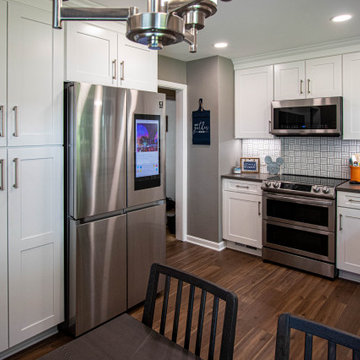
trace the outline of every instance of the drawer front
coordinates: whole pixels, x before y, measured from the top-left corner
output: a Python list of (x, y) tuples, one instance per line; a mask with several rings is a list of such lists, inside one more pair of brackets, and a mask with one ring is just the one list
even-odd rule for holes
[(223, 190), (243, 193), (252, 194), (262, 195), (261, 182), (257, 182), (238, 180), (224, 179), (223, 182)]
[(338, 193), (337, 191), (337, 205), (341, 207), (345, 207), (349, 208), (360, 209), (360, 193), (343, 192), (339, 191)]

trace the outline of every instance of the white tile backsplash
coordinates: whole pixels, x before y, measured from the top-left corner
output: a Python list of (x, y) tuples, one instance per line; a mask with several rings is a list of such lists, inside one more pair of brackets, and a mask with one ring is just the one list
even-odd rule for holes
[(337, 138), (325, 137), (282, 137), (284, 138), (266, 139), (246, 139), (242, 140), (242, 157), (260, 157), (260, 173), (267, 173), (267, 167), (264, 161), (265, 156), (270, 155), (275, 162), (277, 157), (282, 156), (285, 162), (281, 169), (281, 173), (299, 174), (313, 176), (318, 176), (342, 178), (350, 178), (350, 170), (348, 164), (349, 157), (354, 153), (360, 152), (360, 141), (354, 140), (342, 140)]

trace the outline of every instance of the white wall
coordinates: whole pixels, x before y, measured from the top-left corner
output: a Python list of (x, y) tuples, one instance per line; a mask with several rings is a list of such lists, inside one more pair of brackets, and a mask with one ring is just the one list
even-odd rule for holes
[(175, 200), (175, 175), (176, 153), (176, 101), (170, 100), (166, 100), (166, 114), (168, 117), (168, 131), (166, 134), (166, 196), (174, 200)]

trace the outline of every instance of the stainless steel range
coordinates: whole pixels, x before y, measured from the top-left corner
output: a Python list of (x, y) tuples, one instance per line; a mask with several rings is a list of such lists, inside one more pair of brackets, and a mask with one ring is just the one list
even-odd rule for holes
[(335, 260), (336, 232), (335, 225), (336, 214), (335, 187), (341, 184), (346, 180), (339, 179), (293, 175), (274, 176), (263, 182), (263, 259), (315, 273), (334, 279), (336, 273)]

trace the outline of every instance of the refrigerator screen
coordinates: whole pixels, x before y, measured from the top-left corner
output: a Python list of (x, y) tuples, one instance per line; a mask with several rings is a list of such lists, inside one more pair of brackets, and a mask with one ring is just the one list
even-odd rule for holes
[(160, 116), (156, 115), (152, 115), (134, 114), (135, 126), (135, 190), (143, 189), (160, 186), (160, 144), (159, 140), (160, 130)]

